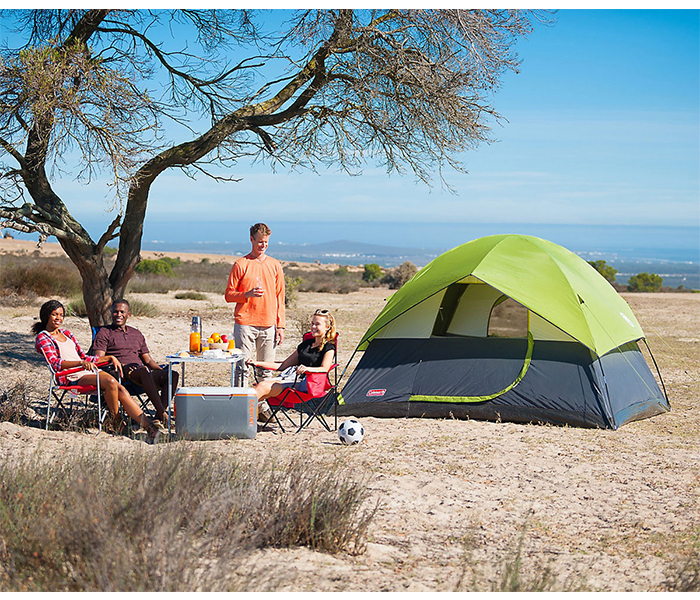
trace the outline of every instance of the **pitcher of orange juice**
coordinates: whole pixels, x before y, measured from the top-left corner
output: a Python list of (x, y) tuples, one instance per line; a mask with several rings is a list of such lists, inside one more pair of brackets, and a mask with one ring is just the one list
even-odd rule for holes
[(202, 324), (201, 317), (196, 316), (192, 318), (191, 331), (189, 341), (189, 351), (191, 352), (198, 353), (202, 351), (202, 342), (201, 338), (202, 332)]

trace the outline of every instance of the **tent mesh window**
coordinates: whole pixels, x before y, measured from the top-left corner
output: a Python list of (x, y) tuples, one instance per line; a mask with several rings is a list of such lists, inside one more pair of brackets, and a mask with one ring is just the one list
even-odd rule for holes
[(509, 298), (502, 297), (500, 302), (496, 303), (493, 308), (489, 319), (488, 330), (488, 337), (503, 337), (526, 338), (528, 333), (528, 310), (520, 304)]

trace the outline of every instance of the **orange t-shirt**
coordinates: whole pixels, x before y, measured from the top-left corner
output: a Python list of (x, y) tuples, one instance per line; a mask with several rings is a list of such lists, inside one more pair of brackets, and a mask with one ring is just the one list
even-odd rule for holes
[[(280, 263), (272, 257), (266, 256), (262, 262), (252, 258), (249, 254), (237, 260), (232, 267), (225, 293), (225, 301), (236, 303), (234, 315), (236, 324), (266, 327), (275, 326), (279, 328), (285, 328), (285, 306), (284, 302), (285, 292), (284, 274)], [(261, 297), (245, 298), (245, 292), (256, 287), (262, 287), (266, 293)]]

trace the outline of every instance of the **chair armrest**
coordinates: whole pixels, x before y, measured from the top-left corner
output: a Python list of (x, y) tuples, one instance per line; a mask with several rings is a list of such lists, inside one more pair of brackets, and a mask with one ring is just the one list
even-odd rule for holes
[[(82, 366), (79, 366), (65, 369), (55, 373), (56, 377), (61, 377), (84, 370)], [(99, 367), (112, 361), (108, 360), (98, 360), (95, 364)]]
[(329, 378), (331, 371), (339, 365), (336, 363), (330, 366), (328, 372), (307, 372), (305, 375), (307, 379), (311, 378), (311, 380), (316, 380), (324, 378)]

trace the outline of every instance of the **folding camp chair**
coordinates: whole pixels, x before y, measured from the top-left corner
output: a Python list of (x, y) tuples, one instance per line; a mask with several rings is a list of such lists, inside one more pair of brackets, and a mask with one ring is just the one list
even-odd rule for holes
[[(86, 409), (89, 409), (92, 398), (96, 397), (98, 421), (98, 431), (102, 432), (102, 425), (108, 411), (102, 409), (101, 394), (98, 377), (95, 385), (88, 386), (69, 383), (64, 385), (59, 382), (59, 378), (81, 371), (83, 367), (76, 367), (55, 372), (47, 359), (46, 362), (51, 374), (47, 404), (46, 429), (48, 429), (60, 409), (68, 419), (72, 415), (74, 402), (79, 396), (84, 396)], [(52, 398), (56, 402), (55, 409), (51, 410)], [(65, 402), (70, 399), (70, 403), (67, 408)]]
[(133, 398), (139, 403), (139, 407), (143, 412), (148, 414), (150, 412), (149, 403), (149, 399), (143, 387), (130, 381), (131, 380), (119, 378), (118, 380), (131, 396)]
[[(264, 427), (274, 420), (284, 433), (284, 427), (279, 417), (282, 416), (295, 427), (296, 423), (290, 414), (297, 410), (299, 414), (299, 423), (296, 434), (316, 419), (328, 431), (332, 431), (324, 417), (330, 408), (331, 404), (335, 407), (335, 429), (337, 429), (337, 362), (330, 366), (329, 373), (307, 373), (305, 376), (307, 384), (307, 392), (302, 392), (291, 387), (287, 388), (279, 395), (265, 400), (271, 408), (271, 414), (264, 424)], [(331, 382), (330, 375), (333, 371), (335, 382)], [(303, 339), (308, 339), (312, 334), (307, 332)], [(336, 354), (335, 358), (337, 361), (337, 350), (338, 336), (336, 336)]]
[[(278, 396), (266, 399), (271, 409), (271, 415), (263, 425), (267, 425), (274, 420), (284, 433), (284, 427), (279, 417), (281, 414), (292, 426), (296, 424), (290, 413), (298, 410), (299, 416), (299, 423), (296, 433), (300, 431), (315, 419), (328, 431), (332, 430), (324, 418), (324, 414), (330, 407), (331, 402), (335, 403), (335, 396), (336, 386), (330, 380), (329, 373), (306, 373), (308, 392), (302, 392), (291, 387), (287, 388)], [(332, 370), (337, 369), (337, 364), (333, 364)]]

